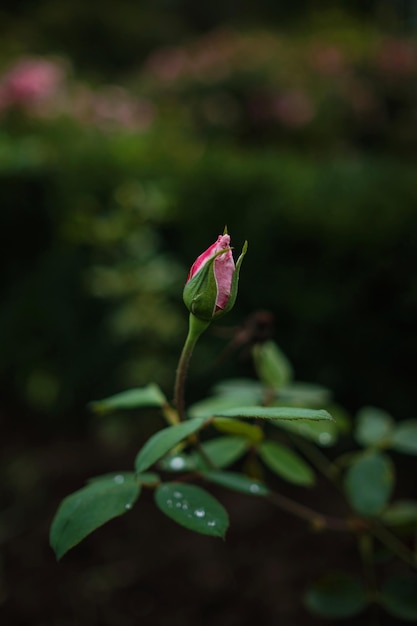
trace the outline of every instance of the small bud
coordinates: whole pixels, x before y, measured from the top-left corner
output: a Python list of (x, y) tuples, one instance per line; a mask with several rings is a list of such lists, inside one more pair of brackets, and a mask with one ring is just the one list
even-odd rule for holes
[(184, 290), (183, 296), (185, 304), (191, 313), (200, 320), (207, 322), (224, 314), (232, 308), (236, 299), (240, 267), (247, 250), (247, 241), (235, 266), (230, 243), (230, 236), (226, 233), (219, 236), (216, 242), (212, 245), (196, 259), (190, 270)]

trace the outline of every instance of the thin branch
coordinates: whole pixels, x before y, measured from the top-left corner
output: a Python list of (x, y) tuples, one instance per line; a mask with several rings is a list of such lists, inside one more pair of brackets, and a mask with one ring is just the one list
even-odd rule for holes
[(276, 492), (272, 492), (267, 497), (267, 499), (279, 508), (291, 514), (308, 521), (315, 530), (329, 530), (345, 532), (352, 532), (355, 528), (355, 526), (351, 520), (333, 517), (325, 515), (312, 509)]
[(375, 522), (371, 528), (373, 535), (399, 558), (401, 559), (414, 569), (417, 569), (417, 559), (411, 551), (390, 531), (385, 527), (377, 522)]

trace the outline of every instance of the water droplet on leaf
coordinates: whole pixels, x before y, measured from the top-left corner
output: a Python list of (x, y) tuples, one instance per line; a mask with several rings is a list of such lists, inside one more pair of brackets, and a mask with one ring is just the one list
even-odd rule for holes
[(322, 432), (324, 433), (320, 433), (318, 437), (319, 441), (322, 445), (328, 445), (331, 443), (332, 439), (332, 438), (331, 434), (327, 432)]
[(205, 515), (206, 514), (204, 509), (197, 509), (194, 511), (194, 515), (199, 518), (203, 518)]
[(183, 458), (178, 456), (179, 457), (176, 457), (172, 458), (169, 464), (172, 469), (178, 470), (183, 469), (186, 464), (184, 459)]
[(125, 480), (125, 477), (123, 475), (119, 474), (115, 476), (114, 477), (114, 482), (118, 484), (123, 484)]

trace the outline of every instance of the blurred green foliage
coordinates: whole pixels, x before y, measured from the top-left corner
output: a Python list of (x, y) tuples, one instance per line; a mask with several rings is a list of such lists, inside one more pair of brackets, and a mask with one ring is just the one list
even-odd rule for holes
[[(409, 417), (414, 380), (410, 360), (415, 351), (417, 194), (413, 158), (417, 141), (417, 46), (411, 38), (389, 37), (374, 29), (338, 19), (338, 30), (322, 19), (316, 29), (285, 36), (262, 30), (244, 33), (223, 29), (204, 35), (193, 42), (155, 50), (122, 86), (102, 85), (92, 88), (77, 80), (66, 61), (48, 59), (59, 67), (41, 94), (16, 88), (16, 81), (6, 67), (0, 85), (0, 149), (2, 293), (0, 316), (0, 371), (8, 401), (41, 413), (73, 412), (89, 400), (155, 379), (168, 393), (187, 322), (181, 294), (188, 267), (227, 225), (237, 250), (247, 237), (250, 249), (241, 279), (239, 299), (228, 324), (239, 324), (256, 309), (270, 309), (276, 315), (276, 338), (303, 378), (329, 386), (349, 408), (374, 403)], [(197, 371), (204, 372), (223, 344), (217, 338), (196, 355)], [(236, 365), (236, 372), (247, 374), (248, 364), (243, 360)]]
[[(178, 310), (177, 293), (181, 291), (183, 269), (162, 246), (156, 227), (164, 221), (164, 195), (149, 179), (138, 179), (133, 157), (131, 172), (122, 162), (123, 146), (114, 141), (64, 125), (60, 127), (32, 130), (25, 129), (20, 136), (3, 135), (1, 139), (5, 168), (2, 173), (3, 207), (5, 220), (2, 235), (3, 292), (5, 299), (1, 312), (2, 370), (22, 394), (23, 402), (41, 410), (72, 409), (75, 395), (84, 402), (92, 397), (95, 387), (103, 393), (102, 376), (115, 380), (145, 381), (150, 377), (161, 377), (164, 382), (172, 375), (164, 354), (186, 325)], [(139, 336), (140, 345), (132, 346)], [(58, 152), (63, 144), (66, 151)]]

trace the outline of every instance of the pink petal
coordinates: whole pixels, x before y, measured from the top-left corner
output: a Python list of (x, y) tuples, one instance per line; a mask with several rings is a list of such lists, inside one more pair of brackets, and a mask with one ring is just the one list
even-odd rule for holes
[(214, 262), (214, 270), (217, 286), (217, 290), (216, 309), (224, 309), (230, 296), (232, 281), (235, 270), (235, 265), (231, 249), (224, 254), (217, 257)]
[[(200, 255), (198, 257), (190, 269), (186, 283), (187, 282), (196, 275), (207, 262), (217, 253), (229, 247), (230, 243), (230, 235), (219, 235), (217, 241), (210, 246), (207, 250)], [(225, 255), (220, 255), (215, 261), (215, 267), (218, 260), (224, 256), (226, 256), (230, 253), (225, 253)]]

